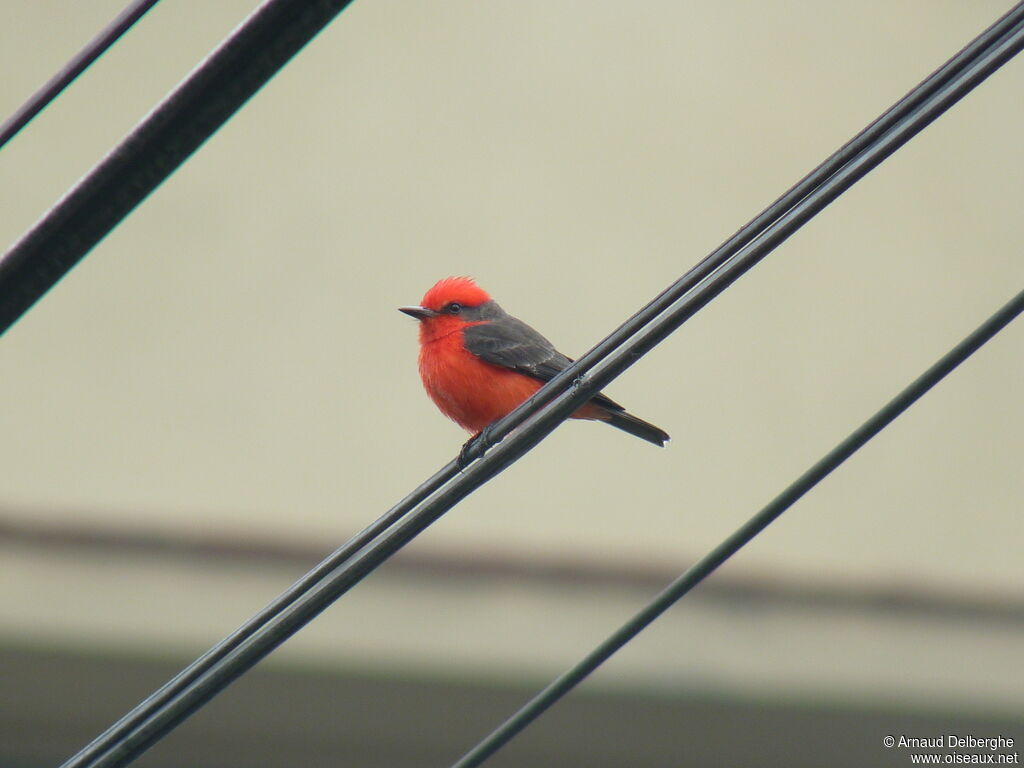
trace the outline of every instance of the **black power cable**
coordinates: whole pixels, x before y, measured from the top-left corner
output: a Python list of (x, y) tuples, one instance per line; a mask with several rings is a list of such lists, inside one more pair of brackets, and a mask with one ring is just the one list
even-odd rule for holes
[[(1021, 24), (1022, 6), (1018, 6), (843, 149), (816, 171), (781, 199), (727, 243), (529, 401), (496, 425), (492, 435), (497, 440), (518, 423), (522, 427), (460, 475), (453, 461), (366, 530), (346, 544), (263, 611), (130, 712), (65, 767), (125, 765), (280, 644), (462, 498), (523, 455), (595, 391), (603, 387), (784, 240), (804, 223), (1024, 47), (1024, 28)], [(690, 278), (692, 286), (676, 297), (676, 287)], [(590, 378), (581, 378), (588, 365), (594, 372)]]
[[(748, 223), (602, 341), (576, 361), (576, 365), (558, 375), (529, 401), (547, 399), (565, 388), (566, 382), (590, 370), (644, 325), (655, 318), (710, 274), (734, 257), (738, 251), (763, 233), (833, 175), (878, 141), (883, 134), (902, 122), (925, 102), (955, 79), (959, 78), (985, 54), (998, 49), (1017, 32), (1024, 19), (1024, 2), (1019, 2), (960, 51)], [(525, 407), (514, 411), (489, 427), (489, 442), (496, 442), (525, 420), (533, 412)]]
[[(1024, 4), (1010, 11), (848, 143), (834, 154), (632, 318), (629, 322), (580, 359), (580, 367), (596, 364), (618, 343), (643, 323), (655, 317), (675, 300), (718, 267), (842, 166), (972, 63), (978, 54), (1005, 39), (1015, 24), (1024, 19)], [(459, 473), (455, 463), (451, 462), (371, 525), (343, 545), (273, 602), (146, 699), (75, 757), (84, 761), (97, 756), (169, 701), (180, 691), (300, 596), (353, 556), (417, 505)], [(499, 439), (532, 412), (530, 406), (516, 411), (492, 430), (493, 439)], [(74, 762), (67, 765), (85, 765), (85, 762)]]
[(0, 149), (51, 102), (87, 68), (108, 49), (160, 0), (136, 0), (119, 13), (117, 17), (101, 31), (59, 71), (35, 93), (14, 113), (0, 125)]
[(5, 331), (223, 124), (298, 51), (349, 4), (352, 0), (267, 0), (196, 69), (17, 242), (0, 258), (0, 334)]
[(481, 764), (588, 676), (745, 545), (946, 376), (1024, 311), (1024, 290), (1012, 299), (810, 468), (728, 538), (682, 574), (633, 617), (579, 662), (551, 683), (452, 766), (452, 768), (472, 768)]

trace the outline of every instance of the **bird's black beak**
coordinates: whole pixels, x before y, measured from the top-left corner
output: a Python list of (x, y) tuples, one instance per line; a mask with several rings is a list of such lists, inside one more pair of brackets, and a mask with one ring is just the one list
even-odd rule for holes
[(422, 320), (439, 316), (439, 313), (421, 306), (406, 306), (404, 307), (398, 307), (399, 311), (404, 313), (418, 320)]

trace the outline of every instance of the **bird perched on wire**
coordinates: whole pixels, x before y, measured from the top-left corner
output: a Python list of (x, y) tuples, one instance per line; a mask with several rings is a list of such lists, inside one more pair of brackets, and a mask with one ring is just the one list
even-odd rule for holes
[[(487, 293), (468, 277), (450, 277), (437, 282), (424, 296), (420, 305), (401, 307), (400, 311), (419, 320), (419, 370), (426, 392), (443, 413), (473, 435), (463, 447), (459, 460), (462, 466), (471, 458), (473, 444), (486, 427), (510, 412), (536, 392), (542, 385), (571, 364), (572, 360), (559, 352), (547, 339), (527, 324), (505, 312)], [(570, 417), (600, 421), (662, 447), (670, 438), (665, 431), (628, 413), (624, 408), (599, 392)]]

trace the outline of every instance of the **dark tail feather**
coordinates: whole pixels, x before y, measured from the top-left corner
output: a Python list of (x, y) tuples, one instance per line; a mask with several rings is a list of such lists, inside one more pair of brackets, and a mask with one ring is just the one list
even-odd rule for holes
[(624, 411), (616, 411), (603, 409), (602, 419), (614, 427), (661, 447), (670, 440), (670, 436), (663, 430)]

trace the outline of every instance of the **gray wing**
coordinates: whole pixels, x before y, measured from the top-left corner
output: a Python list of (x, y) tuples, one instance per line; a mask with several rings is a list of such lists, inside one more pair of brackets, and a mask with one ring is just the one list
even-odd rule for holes
[[(465, 346), (469, 352), (487, 363), (517, 371), (543, 382), (547, 382), (571, 364), (572, 360), (558, 351), (546, 338), (522, 321), (507, 315), (499, 319), (465, 328), (463, 332)], [(597, 394), (590, 400), (614, 411), (622, 411), (622, 407), (602, 394)]]

